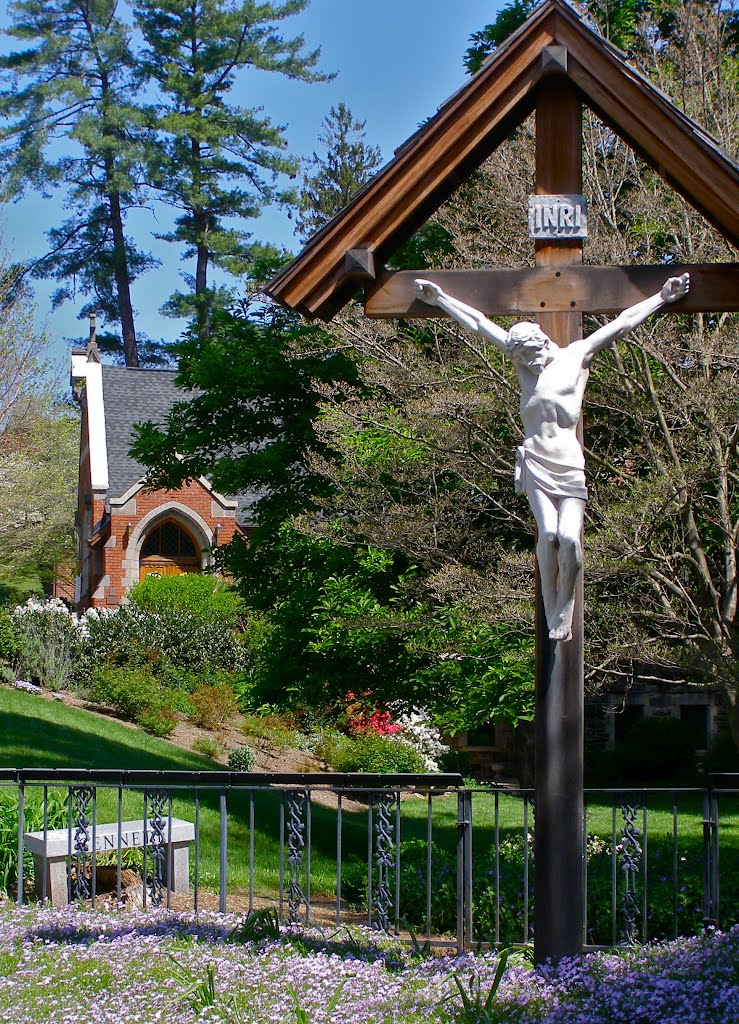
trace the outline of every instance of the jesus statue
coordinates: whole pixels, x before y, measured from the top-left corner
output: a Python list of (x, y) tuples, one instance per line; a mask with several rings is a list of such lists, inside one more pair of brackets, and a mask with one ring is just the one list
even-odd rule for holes
[(542, 596), (551, 640), (571, 640), (575, 586), (583, 561), (581, 538), (587, 497), (583, 452), (576, 433), (593, 357), (641, 324), (650, 315), (687, 294), (690, 286), (689, 274), (667, 279), (660, 292), (626, 309), (614, 320), (587, 337), (560, 349), (535, 323), (522, 322), (505, 331), (479, 311), (450, 296), (432, 281), (415, 280), (416, 295), (425, 302), (439, 307), (467, 329), (486, 338), (513, 361), (520, 388), (520, 411), (525, 438), (516, 451), (515, 491), (527, 495), (537, 526), (537, 552)]

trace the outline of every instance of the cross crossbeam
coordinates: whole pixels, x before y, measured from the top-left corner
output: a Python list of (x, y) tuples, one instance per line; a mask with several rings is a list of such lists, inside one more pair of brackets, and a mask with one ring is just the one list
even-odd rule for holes
[(544, 312), (575, 312), (597, 314), (615, 314), (658, 292), (668, 276), (679, 276), (686, 272), (690, 274), (691, 290), (672, 313), (739, 312), (739, 263), (681, 264), (610, 267), (573, 265), (569, 266), (541, 266), (519, 269), (380, 271), (376, 283), (367, 285), (365, 295), (365, 315), (374, 319), (439, 317), (447, 315), (440, 308), (419, 300), (414, 288), (414, 280), (420, 277), (436, 283), (446, 292), (487, 315), (538, 315)]

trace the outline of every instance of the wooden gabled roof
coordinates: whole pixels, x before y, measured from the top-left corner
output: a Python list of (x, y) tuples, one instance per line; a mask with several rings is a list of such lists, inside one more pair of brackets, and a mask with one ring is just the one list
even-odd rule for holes
[(374, 265), (380, 266), (415, 232), (535, 107), (537, 94), (553, 72), (569, 77), (586, 103), (734, 245), (739, 245), (739, 167), (722, 151), (715, 140), (677, 108), (642, 75), (629, 66), (622, 52), (588, 28), (563, 0), (545, 0), (530, 17), (394, 156), (334, 219), (310, 239), (301, 253), (268, 284), (268, 293), (279, 302), (312, 318), (330, 319), (357, 292), (358, 280), (372, 278)]

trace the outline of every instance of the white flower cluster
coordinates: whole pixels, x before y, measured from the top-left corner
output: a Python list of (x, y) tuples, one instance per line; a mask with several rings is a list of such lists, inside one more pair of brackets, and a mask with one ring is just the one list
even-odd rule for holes
[(80, 614), (73, 611), (59, 598), (46, 598), (30, 597), (25, 604), (16, 606), (13, 611), (13, 618), (17, 621), (32, 615), (55, 616), (63, 616), (78, 633), (81, 638), (86, 638), (89, 634), (89, 623), (115, 614), (118, 609), (102, 609), (90, 608)]
[(440, 730), (432, 723), (426, 710), (414, 708), (409, 712), (405, 711), (395, 715), (395, 722), (403, 729), (402, 738), (420, 754), (429, 772), (440, 772), (439, 759), (451, 749), (441, 742)]

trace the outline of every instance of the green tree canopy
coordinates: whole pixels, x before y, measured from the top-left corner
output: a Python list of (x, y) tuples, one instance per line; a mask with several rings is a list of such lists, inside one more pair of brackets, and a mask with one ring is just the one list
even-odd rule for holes
[(381, 162), (380, 148), (368, 145), (364, 140), (366, 122), (356, 119), (347, 106), (341, 101), (337, 107), (332, 107), (324, 120), (318, 139), (323, 151), (321, 155), (314, 151), (303, 174), (303, 183), (300, 195), (297, 229), (304, 241), (342, 210), (356, 193), (369, 179)]
[(142, 82), (130, 41), (130, 29), (120, 17), (118, 0), (16, 0), (8, 6), (12, 20), (5, 32), (24, 46), (0, 58), (2, 89), (0, 93), (0, 157), (4, 166), (4, 198), (15, 198), (29, 191), (45, 195), (62, 188), (68, 219), (48, 231), (49, 252), (28, 267), (32, 275), (60, 280), (55, 305), (71, 297), (73, 287), (93, 298), (79, 316), (98, 311), (108, 323), (121, 325), (123, 351), (127, 365), (139, 365), (130, 285), (138, 275), (156, 264), (151, 256), (137, 248), (126, 231), (126, 213), (142, 201), (142, 147), (143, 114), (136, 101)]
[(149, 163), (149, 181), (161, 200), (177, 212), (174, 230), (161, 237), (184, 247), (183, 259), (195, 258), (195, 274), (185, 276), (190, 291), (175, 294), (164, 308), (174, 316), (195, 314), (201, 332), (207, 329), (211, 309), (228, 295), (213, 288), (208, 274), (213, 266), (236, 276), (249, 270), (250, 234), (240, 225), (257, 217), (268, 202), (291, 202), (295, 196), (277, 185), (279, 175), (296, 176), (298, 161), (287, 155), (283, 128), (262, 114), (260, 106), (238, 106), (228, 100), (237, 83), (243, 90), (248, 86), (245, 70), (274, 72), (310, 83), (330, 78), (315, 69), (320, 51), (306, 51), (303, 37), (284, 38), (274, 24), (305, 9), (309, 0), (287, 0), (281, 3), (257, 3), (252, 0), (136, 0), (133, 4), (137, 27), (145, 43), (139, 59), (142, 75), (157, 88)]

